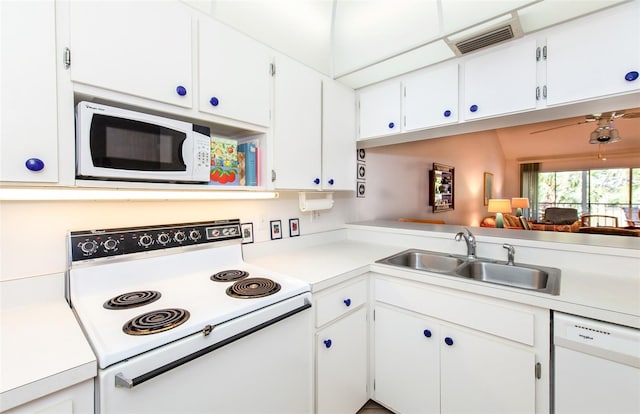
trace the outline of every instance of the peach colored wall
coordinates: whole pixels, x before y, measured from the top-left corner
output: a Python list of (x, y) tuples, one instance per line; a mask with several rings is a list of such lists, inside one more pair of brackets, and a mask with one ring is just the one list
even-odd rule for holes
[[(368, 149), (366, 153), (366, 197), (356, 199), (356, 215), (359, 220), (380, 219), (396, 219), (400, 217), (406, 217), (444, 220), (448, 224), (457, 224), (471, 226), (478, 226), (482, 218), (489, 215), (483, 202), (483, 172), (489, 172), (494, 174), (494, 198), (517, 196), (519, 184), (505, 186), (505, 178), (506, 164), (498, 138), (494, 131), (481, 132)], [(454, 210), (441, 213), (432, 213), (432, 207), (428, 205), (428, 173), (434, 162), (455, 167)]]

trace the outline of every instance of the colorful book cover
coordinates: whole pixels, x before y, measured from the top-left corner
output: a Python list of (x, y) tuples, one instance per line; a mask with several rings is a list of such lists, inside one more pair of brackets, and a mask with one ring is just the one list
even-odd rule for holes
[(244, 170), (239, 174), (245, 176), (244, 185), (251, 186), (258, 186), (257, 179), (258, 174), (257, 165), (257, 146), (255, 142), (246, 142), (248, 143), (238, 144), (238, 152), (244, 154), (239, 157), (244, 159)]
[(239, 170), (237, 150), (237, 142), (231, 139), (212, 137), (211, 142), (211, 157), (210, 180), (210, 184), (215, 185), (238, 185), (239, 181)]

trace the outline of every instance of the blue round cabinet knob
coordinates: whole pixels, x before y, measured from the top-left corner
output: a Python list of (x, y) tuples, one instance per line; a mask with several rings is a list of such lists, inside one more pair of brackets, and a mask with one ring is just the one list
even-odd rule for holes
[(452, 346), (454, 342), (452, 338), (448, 337), (445, 337), (444, 341), (448, 346)]
[(329, 339), (323, 341), (326, 348), (330, 348), (332, 344), (332, 341)]
[(639, 76), (639, 72), (637, 71), (629, 71), (625, 76), (625, 80), (629, 81), (633, 81), (637, 80)]
[(478, 110), (478, 106), (474, 104), (475, 105), (471, 105), (469, 109), (472, 112), (476, 112)]
[(212, 106), (218, 106), (219, 102), (218, 98), (216, 97), (211, 97), (210, 101), (209, 101)]
[(328, 182), (329, 185), (333, 185), (334, 184), (334, 180), (333, 179), (329, 179)]
[(388, 125), (389, 129), (393, 129), (395, 126), (396, 125), (392, 122), (391, 121)]
[(39, 171), (43, 170), (43, 169), (45, 165), (43, 161), (41, 159), (37, 158), (30, 158), (26, 160), (25, 165), (28, 170), (36, 172)]
[(445, 110), (443, 115), (445, 116), (443, 117), (450, 117), (452, 113), (450, 110)]
[(316, 185), (320, 183), (320, 179), (319, 178), (315, 178), (313, 181)]
[(176, 91), (179, 96), (184, 96), (187, 94), (187, 90), (184, 86), (180, 85), (176, 87)]
[(348, 298), (343, 301), (346, 306), (349, 307), (351, 304), (351, 300), (352, 299)]
[(428, 329), (425, 329), (423, 332), (424, 336), (428, 338), (432, 336), (432, 332)]

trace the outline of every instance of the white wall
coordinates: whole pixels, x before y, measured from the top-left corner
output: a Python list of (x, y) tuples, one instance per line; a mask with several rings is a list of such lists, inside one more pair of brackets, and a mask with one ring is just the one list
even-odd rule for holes
[[(506, 163), (495, 130), (368, 149), (366, 153), (366, 197), (356, 199), (357, 220), (382, 219), (395, 219), (402, 217), (436, 219), (443, 220), (448, 224), (478, 226), (482, 219), (489, 215), (484, 205), (483, 188), (484, 172), (494, 173), (494, 197), (514, 198), (517, 194), (504, 186)], [(455, 199), (454, 210), (441, 213), (432, 213), (432, 207), (428, 205), (428, 173), (434, 162), (455, 167), (454, 195)], [(518, 180), (517, 175), (508, 180)]]
[(280, 199), (264, 201), (120, 201), (0, 202), (0, 281), (64, 272), (66, 268), (68, 252), (66, 237), (69, 231), (202, 221), (230, 218), (238, 218), (243, 222), (254, 222), (254, 238), (256, 242), (279, 243), (278, 239), (270, 242), (269, 220), (282, 220), (283, 238), (289, 237), (288, 224), (290, 218), (299, 218), (301, 235), (342, 228), (345, 222), (354, 220), (353, 211), (354, 193), (334, 193), (335, 205), (331, 210), (320, 211), (318, 217), (298, 211), (298, 193), (280, 193)]

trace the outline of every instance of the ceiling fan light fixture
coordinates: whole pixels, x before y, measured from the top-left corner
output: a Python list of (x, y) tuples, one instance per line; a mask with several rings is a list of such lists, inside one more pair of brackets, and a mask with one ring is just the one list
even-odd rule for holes
[(608, 125), (604, 125), (597, 128), (590, 134), (589, 144), (600, 144), (617, 142), (621, 140), (618, 130)]

